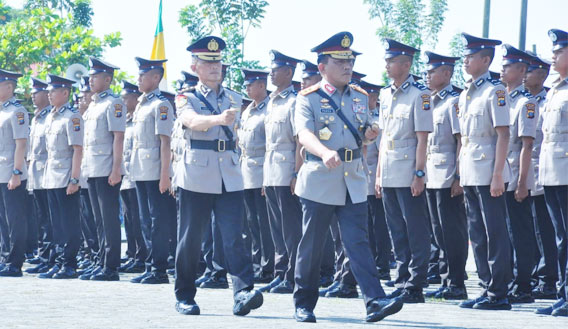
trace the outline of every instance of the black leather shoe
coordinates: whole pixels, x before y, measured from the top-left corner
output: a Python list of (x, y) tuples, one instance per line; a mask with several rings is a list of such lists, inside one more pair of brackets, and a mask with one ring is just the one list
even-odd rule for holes
[(442, 293), (447, 289), (449, 289), (446, 287), (441, 287), (433, 291), (431, 291), (424, 293), (424, 297), (427, 298), (442, 298)]
[(92, 274), (101, 270), (101, 267), (93, 265), (93, 266), (81, 271), (78, 271), (80, 281), (81, 280), (90, 280)]
[(565, 300), (563, 299), (559, 299), (552, 305), (547, 307), (541, 308), (537, 308), (535, 311), (536, 314), (545, 315), (551, 315), (552, 313), (555, 309), (560, 307), (565, 304)]
[(311, 311), (305, 308), (296, 308), (294, 315), (294, 317), (298, 323), (299, 322), (316, 323), (316, 319), (315, 314)]
[(459, 287), (451, 286), (446, 289), (446, 290), (442, 292), (442, 296), (441, 297), (445, 300), (467, 300), (468, 296), (467, 291), (465, 287)]
[(233, 313), (234, 315), (243, 316), (247, 315), (251, 310), (259, 308), (263, 303), (263, 296), (261, 292), (257, 290), (248, 291), (242, 290), (237, 293), (234, 298), (235, 302), (234, 301)]
[(123, 256), (125, 257), (121, 257), (121, 262), (120, 260), (121, 264), (123, 263), (126, 263), (130, 258), (128, 255)]
[(355, 286), (348, 285), (344, 284), (340, 284), (335, 290), (331, 290), (326, 293), (325, 297), (336, 298), (357, 298), (359, 297), (357, 289), (357, 287)]
[(568, 303), (565, 302), (564, 304), (559, 307), (554, 309), (551, 314), (551, 315), (556, 317), (560, 316), (564, 317), (568, 317)]
[(141, 280), (140, 284), (167, 284), (169, 283), (169, 279), (167, 274), (163, 272), (152, 271), (150, 275)]
[(4, 269), (7, 265), (4, 263), (0, 262), (0, 271)]
[(424, 303), (425, 301), (422, 289), (404, 289), (403, 293), (398, 297), (403, 303), (413, 304), (416, 303)]
[(477, 303), (473, 306), (473, 309), (486, 310), (511, 310), (512, 307), (507, 298), (493, 298), (489, 297)]
[(118, 271), (114, 271), (109, 269), (106, 269), (101, 272), (91, 276), (90, 280), (95, 281), (118, 281), (120, 280), (119, 273)]
[(254, 282), (257, 283), (270, 283), (274, 278), (274, 277), (273, 273), (266, 273), (261, 271), (261, 272), (256, 273), (254, 276)]
[(334, 281), (331, 285), (326, 288), (323, 288), (319, 289), (319, 296), (321, 297), (325, 297), (326, 293), (329, 291), (331, 291), (336, 289), (339, 287), (340, 283), (339, 281)]
[(402, 288), (398, 288), (386, 296), (387, 298), (391, 299), (399, 297), (404, 291), (404, 289)]
[(32, 257), (34, 258), (26, 259), (26, 261), (28, 264), (37, 265), (41, 263), (42, 262), (40, 258), (38, 257)]
[(270, 293), (283, 294), (289, 294), (293, 293), (293, 289), (294, 289), (293, 283), (287, 280), (284, 280), (278, 285), (270, 290)]
[(388, 280), (390, 281), (386, 281), (385, 284), (384, 282), (385, 286), (390, 287), (394, 287), (395, 285), (395, 281), (393, 280)]
[(324, 288), (329, 286), (334, 282), (333, 280), (333, 276), (320, 276), (319, 287), (320, 287)]
[(536, 287), (532, 290), (532, 296), (536, 299), (541, 299), (556, 300), (557, 298), (557, 290), (555, 286), (552, 286), (543, 284)]
[(78, 276), (75, 269), (70, 267), (65, 267), (65, 265), (62, 269), (53, 276), (53, 279), (74, 279), (78, 277)]
[(200, 288), (217, 289), (225, 289), (229, 288), (229, 286), (226, 277), (221, 277), (217, 278), (215, 277), (211, 277), (206, 281), (202, 283), (201, 282)]
[(96, 267), (94, 264), (94, 263), (89, 266), (85, 268), (77, 270), (77, 273), (80, 275), (82, 275), (88, 272), (92, 272)]
[(167, 274), (175, 277), (175, 268), (173, 269), (168, 269), (166, 272)]
[(135, 262), (134, 259), (130, 258), (127, 262), (124, 263), (120, 266), (118, 271), (123, 273), (128, 268)]
[(383, 319), (387, 316), (394, 314), (400, 311), (403, 307), (403, 303), (399, 298), (392, 299), (384, 298), (382, 299), (376, 299), (370, 302), (367, 306), (366, 311), (367, 311), (366, 322), (375, 322), (379, 321)]
[(50, 270), (48, 265), (44, 263), (41, 263), (31, 268), (26, 269), (25, 272), (31, 274), (35, 274), (44, 273)]
[(80, 276), (79, 278), (82, 280), (91, 280), (93, 276), (97, 275), (103, 272), (104, 269), (100, 266), (95, 267), (90, 273), (86, 273)]
[(459, 304), (460, 309), (461, 308), (467, 308), (471, 309), (477, 303), (482, 301), (486, 299), (485, 295), (474, 299), (471, 299), (463, 301)]
[(391, 279), (390, 272), (388, 271), (379, 271), (379, 279), (382, 281), (390, 281)]
[(531, 294), (532, 293), (522, 292), (517, 292), (513, 293), (510, 293), (507, 297), (510, 303), (513, 304), (534, 303), (534, 299)]
[(195, 280), (195, 286), (198, 287), (204, 282), (208, 280), (210, 277), (211, 276), (207, 274), (203, 274), (202, 276)]
[(186, 315), (200, 315), (200, 309), (198, 305), (194, 302), (193, 303), (181, 301), (176, 302), (176, 311), (181, 314)]
[(23, 275), (21, 269), (13, 266), (11, 265), (6, 265), (0, 272), (0, 277), (22, 277)]
[(148, 271), (130, 280), (131, 283), (139, 283), (148, 276), (150, 276), (152, 272), (150, 271)]
[(427, 280), (429, 284), (441, 284), (441, 277), (438, 275), (431, 275), (427, 277)]
[(59, 265), (55, 265), (49, 269), (49, 271), (42, 273), (38, 275), (38, 278), (45, 279), (51, 279), (56, 273), (60, 271), (61, 267), (60, 269)]
[(82, 262), (78, 263), (78, 269), (85, 269), (89, 267), (93, 264), (89, 259), (84, 259)]
[(146, 268), (145, 269), (145, 264), (142, 262), (138, 262), (134, 261), (130, 266), (125, 269), (124, 268), (124, 273), (144, 273)]
[(277, 276), (267, 285), (258, 289), (258, 291), (263, 292), (268, 292), (273, 288), (278, 285), (283, 281)]

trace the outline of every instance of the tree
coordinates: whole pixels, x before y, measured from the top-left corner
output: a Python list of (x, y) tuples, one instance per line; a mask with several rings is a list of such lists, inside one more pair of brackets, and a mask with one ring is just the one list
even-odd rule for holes
[(461, 88), (465, 85), (465, 80), (463, 72), (463, 58), (465, 47), (465, 41), (460, 32), (459, 34), (455, 34), (452, 38), (450, 42), (450, 47), (451, 51), (450, 55), (454, 57), (460, 57), (460, 60), (456, 62), (454, 73), (452, 79), (452, 84), (453, 84)]
[(178, 22), (186, 29), (193, 42), (207, 35), (215, 33), (219, 34), (227, 43), (223, 61), (232, 64), (231, 69), (227, 74), (226, 83), (228, 87), (240, 91), (242, 88), (243, 78), (240, 72), (241, 67), (262, 69), (258, 60), (245, 60), (245, 40), (250, 28), (259, 28), (269, 2), (262, 0), (242, 0), (236, 1), (214, 0), (202, 0), (198, 6), (190, 5), (183, 8), (180, 11)]
[(68, 66), (73, 63), (78, 63), (88, 66), (88, 56), (101, 57), (106, 47), (115, 47), (120, 45), (121, 37), (119, 32), (108, 34), (102, 38), (94, 37), (93, 30), (80, 26), (76, 26), (70, 16), (61, 17), (48, 8), (39, 8), (37, 9), (26, 9), (19, 15), (0, 27), (0, 67), (5, 69), (23, 73), (23, 77), (19, 79), (19, 89), (27, 99), (29, 105), (30, 76), (45, 78), (47, 73), (63, 74)]
[(92, 19), (93, 11), (91, 7), (91, 0), (26, 0), (24, 7), (26, 9), (33, 9), (48, 8), (59, 11), (61, 18), (71, 13), (74, 24), (79, 26), (90, 27), (92, 24)]
[[(438, 41), (438, 34), (442, 28), (447, 10), (447, 0), (400, 0), (395, 3), (393, 0), (364, 0), (364, 3), (369, 4), (370, 8), (370, 17), (378, 19), (381, 24), (376, 33), (381, 39), (386, 37), (396, 39), (396, 40), (420, 49), (424, 46), (434, 49)], [(411, 73), (416, 74), (421, 74), (425, 66), (419, 55), (417, 53)], [(385, 81), (388, 79), (384, 76)]]

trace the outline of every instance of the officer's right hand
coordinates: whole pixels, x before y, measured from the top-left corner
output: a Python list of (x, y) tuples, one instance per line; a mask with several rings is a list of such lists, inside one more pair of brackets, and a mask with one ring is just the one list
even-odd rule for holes
[(501, 175), (494, 175), (491, 181), (490, 189), (490, 193), (492, 197), (500, 197), (505, 191), (505, 186), (503, 178)]
[(378, 178), (375, 184), (375, 197), (378, 199), (382, 199), (382, 188), (380, 184), (379, 180)]
[(9, 190), (13, 190), (20, 186), (21, 184), (21, 176), (19, 175), (12, 175), (7, 185), (8, 189)]
[(330, 169), (333, 169), (337, 167), (341, 164), (341, 160), (336, 150), (327, 150), (322, 156), (322, 160), (325, 166)]
[(236, 113), (239, 111), (236, 109), (229, 109), (219, 114), (220, 124), (221, 125), (227, 126), (231, 126), (234, 122), (236, 118)]
[(76, 193), (79, 189), (79, 184), (72, 184), (70, 183), (67, 188), (66, 190), (66, 194), (69, 195)]

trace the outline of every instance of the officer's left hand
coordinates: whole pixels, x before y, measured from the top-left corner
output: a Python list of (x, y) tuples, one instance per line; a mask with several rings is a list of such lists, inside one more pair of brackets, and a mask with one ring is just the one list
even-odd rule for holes
[(297, 179), (294, 176), (291, 181), (291, 182), (290, 186), (292, 195), (295, 195), (295, 187)]
[(67, 188), (66, 190), (66, 194), (69, 195), (76, 193), (79, 189), (79, 184), (72, 184), (70, 183)]
[(8, 190), (13, 190), (20, 186), (21, 184), (21, 179), (20, 175), (12, 175), (9, 181), (7, 186), (8, 188)]
[(525, 184), (522, 187), (520, 183), (514, 193), (515, 200), (520, 203), (528, 196), (528, 189)]
[(121, 176), (120, 172), (118, 172), (112, 171), (108, 179), (108, 181), (109, 185), (114, 186), (117, 184), (119, 184), (121, 181)]
[(413, 197), (417, 197), (420, 196), (423, 191), (425, 187), (424, 178), (417, 177), (415, 176), (412, 182), (411, 187), (411, 193)]
[(450, 190), (452, 198), (460, 195), (463, 194), (463, 188), (464, 187), (460, 186), (460, 181), (456, 179), (457, 180), (454, 180), (451, 186), (451, 190)]
[(367, 140), (373, 140), (377, 138), (379, 133), (379, 129), (378, 126), (374, 125), (373, 125), (369, 127), (368, 127), (365, 132), (365, 136)]
[(170, 190), (171, 186), (171, 182), (169, 178), (168, 176), (168, 178), (164, 178), (160, 179), (159, 184), (159, 190), (161, 194), (162, 194)]

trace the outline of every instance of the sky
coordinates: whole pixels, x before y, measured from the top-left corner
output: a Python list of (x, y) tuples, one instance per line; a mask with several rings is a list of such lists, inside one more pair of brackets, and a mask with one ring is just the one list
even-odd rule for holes
[[(337, 32), (348, 31), (354, 35), (353, 49), (363, 53), (357, 58), (354, 70), (368, 75), (366, 81), (379, 83), (385, 66), (383, 45), (375, 33), (380, 24), (378, 20), (369, 18), (369, 6), (361, 0), (270, 0), (260, 28), (250, 30), (245, 43), (245, 59), (257, 60), (267, 67), (270, 63), (269, 50), (276, 49), (289, 56), (314, 62), (317, 56), (309, 50)], [(138, 74), (134, 56), (149, 58), (158, 17), (159, 0), (91, 0), (94, 12), (93, 27), (96, 36), (120, 31), (123, 39), (121, 46), (106, 51), (103, 56), (105, 60), (118, 66), (132, 76)], [(528, 0), (528, 11), (526, 44), (529, 51), (535, 44), (538, 54), (548, 60), (551, 56), (551, 43), (546, 32), (551, 28), (568, 29), (568, 0)], [(190, 4), (198, 4), (199, 0), (163, 0), (163, 19), (168, 75), (170, 81), (181, 78), (181, 70), (190, 71), (191, 55), (186, 50), (190, 40), (186, 30), (179, 25), (178, 18), (180, 9)], [(422, 48), (446, 55), (449, 51), (448, 45), (453, 35), (464, 31), (481, 37), (484, 0), (448, 0), (448, 11), (435, 49)], [(521, 0), (492, 0), (491, 7), (489, 37), (498, 39), (517, 47), (519, 39)], [(491, 70), (500, 71), (500, 47)], [(8, 5), (21, 8), (24, 0), (5, 0)], [(301, 73), (297, 70), (295, 77), (298, 81)]]

